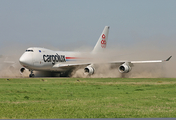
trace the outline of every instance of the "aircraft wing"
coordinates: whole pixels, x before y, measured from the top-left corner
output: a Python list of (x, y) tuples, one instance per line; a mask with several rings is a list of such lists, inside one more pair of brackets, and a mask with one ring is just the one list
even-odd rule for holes
[(94, 67), (99, 64), (99, 65), (104, 64), (110, 64), (110, 65), (112, 68), (117, 67), (118, 67), (119, 71), (122, 73), (128, 73), (134, 65), (134, 64), (139, 63), (159, 63), (163, 62), (168, 61), (170, 60), (172, 56), (171, 56), (165, 60), (156, 60), (140, 61), (115, 61), (111, 62), (95, 63), (72, 63), (68, 64), (66, 63), (62, 64), (56, 63), (58, 64), (53, 65), (53, 68), (59, 71), (64, 71), (71, 70), (75, 69), (79, 67), (85, 67), (84, 70), (90, 74), (90, 75), (94, 73)]
[[(124, 63), (128, 63), (132, 64), (139, 63), (157, 63), (161, 62), (168, 61), (170, 60), (172, 56), (171, 56), (165, 60), (155, 60), (141, 61), (116, 61), (108, 62), (108, 64), (119, 64), (120, 65)], [(82, 66), (87, 66), (93, 64), (102, 64), (100, 63), (79, 63), (71, 64), (73, 63), (69, 64), (60, 64), (58, 63), (54, 65), (53, 68), (75, 68), (80, 66), (84, 67)]]
[(114, 64), (112, 63), (117, 64), (129, 63), (133, 64), (140, 63), (156, 63), (168, 61), (170, 60), (172, 56), (171, 56), (165, 60), (155, 60), (141, 61), (114, 61), (110, 63)]

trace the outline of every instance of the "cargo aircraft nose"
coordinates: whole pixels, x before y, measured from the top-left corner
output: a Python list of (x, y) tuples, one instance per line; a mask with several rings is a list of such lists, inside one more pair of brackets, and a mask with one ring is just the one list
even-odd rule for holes
[(19, 61), (22, 66), (28, 67), (33, 66), (33, 64), (32, 55), (27, 53), (25, 53), (20, 57)]

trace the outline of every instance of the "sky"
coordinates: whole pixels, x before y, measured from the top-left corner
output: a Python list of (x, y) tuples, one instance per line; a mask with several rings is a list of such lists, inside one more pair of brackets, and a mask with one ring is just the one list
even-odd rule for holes
[[(22, 46), (29, 47), (33, 46), (40, 47), (50, 47), (56, 48), (60, 50), (71, 50), (76, 48), (82, 45), (91, 47), (93, 48), (99, 37), (105, 25), (106, 26), (110, 26), (109, 38), (108, 45), (111, 46), (117, 45), (123, 47), (128, 47), (137, 43), (148, 41), (154, 37), (158, 36), (164, 38), (173, 37), (176, 32), (176, 0), (49, 0), (0, 0), (0, 45), (1, 49), (5, 47), (18, 46)], [(163, 46), (162, 44), (165, 39), (162, 39), (158, 46)], [(170, 42), (172, 45), (172, 41), (167, 41)]]
[(122, 55), (125, 54), (130, 55), (129, 59), (135, 60), (164, 59), (172, 55), (173, 57), (171, 61), (166, 65), (169, 73), (173, 73), (170, 77), (176, 77), (174, 72), (176, 69), (173, 65), (176, 60), (174, 57), (176, 49), (175, 44), (176, 46), (176, 0), (0, 0), (0, 55), (13, 55), (17, 61), (23, 52), (30, 47), (43, 47), (55, 50), (81, 51), (94, 49), (93, 48), (105, 26), (110, 26), (110, 29), (108, 38), (107, 49), (111, 49), (111, 53), (113, 51), (114, 55), (118, 54)]

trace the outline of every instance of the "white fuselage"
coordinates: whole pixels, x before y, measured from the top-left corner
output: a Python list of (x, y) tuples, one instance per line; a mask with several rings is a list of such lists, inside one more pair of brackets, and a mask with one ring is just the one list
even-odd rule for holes
[(66, 71), (66, 69), (53, 67), (56, 64), (63, 64), (61, 65), (68, 63), (75, 63), (79, 61), (79, 62), (84, 60), (84, 58), (80, 56), (84, 54), (82, 54), (78, 52), (69, 52), (55, 51), (43, 48), (34, 47), (32, 48), (28, 48), (24, 54), (20, 57), (19, 61), (22, 66), (30, 70), (43, 71)]

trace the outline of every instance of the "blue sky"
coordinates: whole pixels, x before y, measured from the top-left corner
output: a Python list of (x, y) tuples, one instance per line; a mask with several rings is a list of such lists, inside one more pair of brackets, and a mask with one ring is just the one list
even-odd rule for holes
[[(136, 44), (150, 42), (153, 44), (153, 41), (157, 41), (155, 45), (158, 46), (173, 47), (173, 42), (176, 36), (176, 0), (0, 0), (0, 54), (4, 54), (2, 49), (7, 48), (11, 48), (15, 46), (25, 49), (32, 46), (47, 47), (51, 47), (57, 48), (61, 50), (71, 50), (83, 45), (88, 46), (93, 48), (99, 37), (105, 25), (111, 26), (110, 27), (108, 46), (118, 46), (127, 47), (132, 46)], [(167, 43), (167, 46), (164, 45)]]

